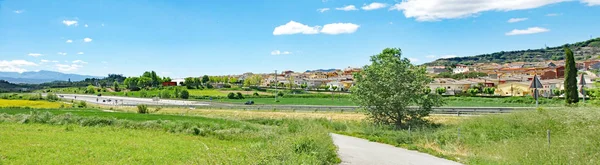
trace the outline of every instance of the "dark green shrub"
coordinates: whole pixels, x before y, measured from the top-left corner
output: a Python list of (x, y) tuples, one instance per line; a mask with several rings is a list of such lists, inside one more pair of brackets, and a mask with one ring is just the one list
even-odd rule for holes
[(232, 99), (236, 99), (236, 95), (232, 92), (230, 92), (227, 96), (227, 98)]
[(241, 92), (237, 92), (236, 98), (239, 99), (244, 99), (244, 97)]
[(180, 98), (184, 99), (188, 99), (189, 97), (189, 91), (187, 90), (182, 90), (180, 93)]

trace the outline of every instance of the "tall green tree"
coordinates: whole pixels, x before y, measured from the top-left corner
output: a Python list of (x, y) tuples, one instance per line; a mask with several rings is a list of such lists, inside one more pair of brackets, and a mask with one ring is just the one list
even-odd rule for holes
[(119, 87), (119, 83), (116, 81), (114, 81), (113, 86), (114, 91), (116, 92), (120, 91)]
[(412, 65), (407, 58), (402, 58), (400, 49), (396, 48), (387, 48), (377, 55), (371, 56), (371, 65), (365, 66), (362, 72), (355, 74), (356, 88), (352, 93), (353, 99), (360, 107), (364, 109), (368, 117), (377, 123), (386, 124), (394, 124), (398, 129), (407, 125), (425, 122), (423, 118), (429, 115), (433, 107), (440, 106), (443, 104), (441, 96), (424, 92), (428, 85), (433, 80), (426, 73), (425, 67), (417, 66)]
[(571, 104), (576, 103), (579, 101), (578, 93), (577, 80), (577, 70), (573, 53), (568, 47), (564, 47), (565, 55), (565, 72), (564, 70), (565, 76), (564, 84), (565, 92), (565, 99), (567, 104)]

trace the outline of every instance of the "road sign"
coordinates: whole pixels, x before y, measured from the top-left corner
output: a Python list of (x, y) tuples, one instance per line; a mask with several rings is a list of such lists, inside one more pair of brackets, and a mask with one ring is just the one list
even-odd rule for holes
[(538, 79), (537, 75), (535, 75), (532, 82), (530, 86), (530, 88), (543, 88), (541, 81)]
[(536, 101), (536, 106), (537, 108), (539, 104), (538, 103), (538, 94), (539, 96), (538, 88), (543, 88), (541, 81), (538, 79), (537, 75), (534, 75), (533, 80), (530, 86), (530, 88), (534, 88), (534, 97)]
[(585, 86), (586, 84), (586, 82), (583, 73), (580, 78), (580, 82), (579, 85)]

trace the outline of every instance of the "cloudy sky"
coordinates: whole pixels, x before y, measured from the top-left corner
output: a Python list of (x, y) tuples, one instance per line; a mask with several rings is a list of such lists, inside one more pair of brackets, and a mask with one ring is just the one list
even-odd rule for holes
[(600, 36), (600, 0), (416, 0), (394, 1), (334, 0), (254, 0), (160, 1), (116, 0), (79, 1), (63, 0), (44, 1), (14, 0), (0, 0), (0, 71), (22, 72), (26, 71), (45, 70), (94, 75), (105, 75), (109, 73), (118, 73), (130, 76), (141, 74), (144, 70), (154, 70), (162, 75), (174, 77), (197, 76), (207, 74), (215, 75), (236, 74), (247, 72), (271, 72), (276, 69), (302, 71), (309, 69), (357, 67), (367, 64), (370, 56), (387, 47), (397, 47), (403, 49), (403, 55), (418, 64), (445, 57), (467, 56), (506, 50), (533, 49), (581, 41)]

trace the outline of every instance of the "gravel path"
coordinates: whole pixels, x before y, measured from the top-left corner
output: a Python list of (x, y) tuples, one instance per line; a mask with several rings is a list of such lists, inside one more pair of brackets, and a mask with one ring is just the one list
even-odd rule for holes
[(341, 165), (460, 165), (460, 163), (455, 162), (430, 155), (418, 152), (395, 147), (390, 145), (373, 142), (363, 139), (331, 133), (335, 145), (339, 147), (338, 154), (342, 161)]

